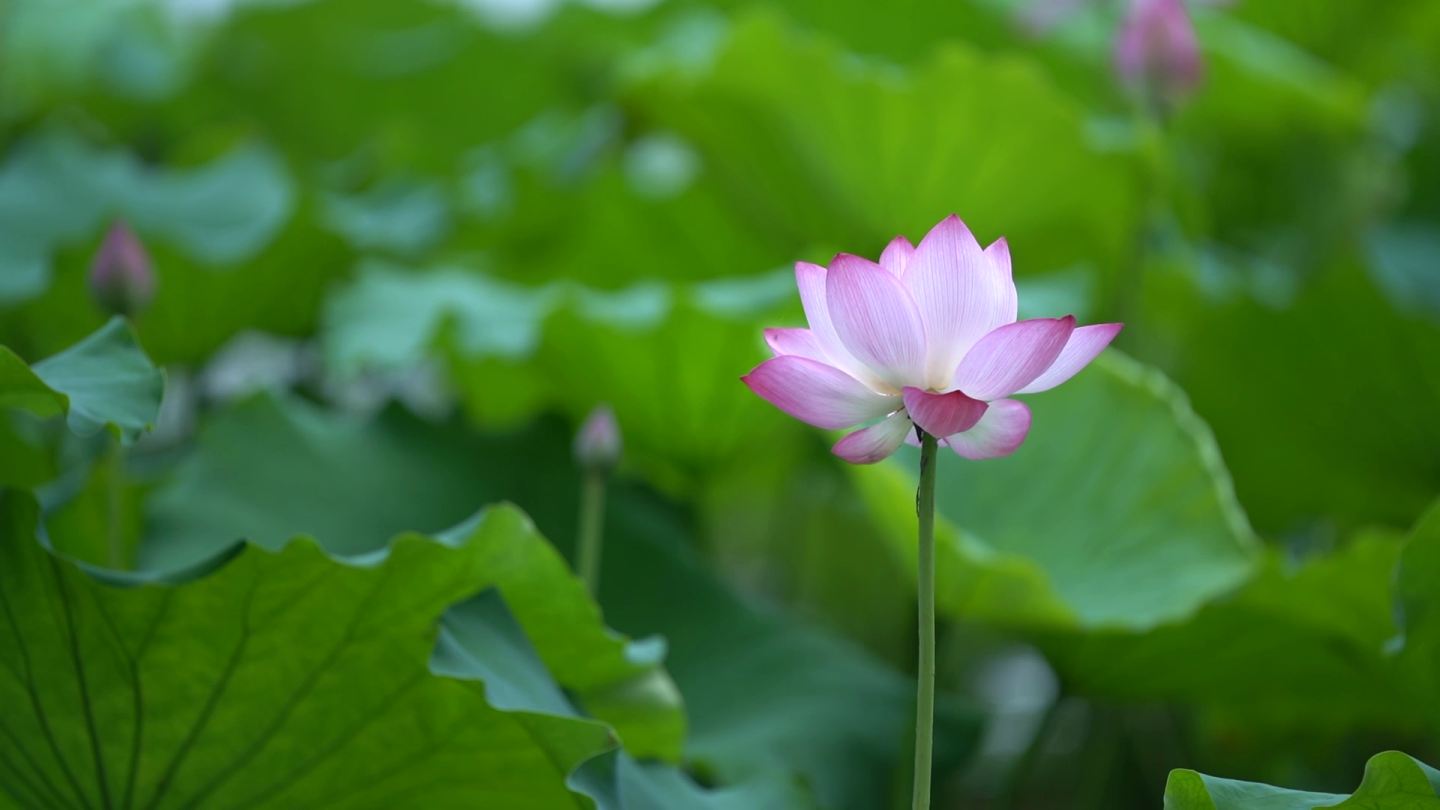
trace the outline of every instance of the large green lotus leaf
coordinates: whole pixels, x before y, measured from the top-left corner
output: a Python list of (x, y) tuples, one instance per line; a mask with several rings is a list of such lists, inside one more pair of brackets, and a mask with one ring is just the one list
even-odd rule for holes
[[(484, 681), (488, 701), (499, 709), (514, 710), (530, 706), (544, 707), (546, 711), (580, 717), (567, 697), (549, 676), (546, 665), (522, 627), (496, 591), (488, 591), (446, 612), (432, 665), (438, 674)], [(615, 750), (587, 760), (568, 778), (571, 788), (596, 800), (599, 810), (646, 810), (652, 808), (724, 808), (731, 792), (761, 808), (794, 808), (802, 805), (802, 793), (780, 784), (759, 782), (729, 791), (712, 793), (695, 785), (672, 765), (661, 762), (640, 762), (624, 750)], [(668, 803), (654, 804), (661, 795)]]
[(1207, 604), (1190, 619), (1141, 632), (1099, 631), (1085, 634), (1043, 633), (1038, 640), (1070, 689), (1078, 693), (1127, 701), (1169, 700), (1207, 709), (1228, 728), (1263, 729), (1269, 735), (1331, 738), (1355, 728), (1424, 729), (1426, 712), (1388, 648), (1397, 639), (1392, 584), (1403, 537), (1377, 531), (1356, 536), (1341, 549), (1295, 566), (1270, 556), (1254, 577), (1233, 595)]
[[(38, 535), (38, 505), (23, 491), (0, 492), (0, 604), (7, 618), (0, 636), (0, 692), (7, 710), (0, 724), (0, 792), (16, 807), (88, 807), (139, 804), (150, 807), (427, 807), (451, 804), (537, 808), (588, 807), (564, 786), (573, 767), (614, 745), (607, 726), (530, 707), (504, 712), (487, 703), (481, 683), (434, 676), (426, 667), (436, 624), (447, 605), (492, 584), (571, 581), (562, 564), (517, 509), (496, 507), (466, 528), (437, 539), (406, 534), (364, 559), (336, 559), (309, 539), (298, 539), (278, 553), (243, 545), (184, 575), (136, 576), (83, 568), (46, 549)], [(591, 609), (588, 616), (538, 615), (545, 621), (569, 621), (549, 631), (577, 646), (565, 654), (571, 661), (616, 645)]]
[(1342, 795), (1296, 791), (1250, 782), (1238, 781), (1203, 775), (1191, 770), (1174, 770), (1168, 779), (1164, 799), (1164, 810), (1322, 810), (1326, 808), (1348, 808), (1352, 810), (1433, 810), (1440, 807), (1440, 772), (1402, 753), (1391, 751), (1375, 755), (1367, 762), (1361, 786), (1351, 795)]
[[(747, 607), (703, 569), (686, 546), (692, 531), (682, 512), (629, 486), (615, 486), (607, 514), (606, 553), (599, 598), (612, 624), (633, 633), (662, 633), (670, 644), (667, 666), (685, 696), (691, 729), (686, 750), (694, 765), (739, 788), (801, 772), (827, 807), (860, 810), (876, 806), (887, 796), (913, 711), (911, 682), (848, 642), (780, 615)], [(191, 536), (202, 554), (240, 533), (268, 545), (296, 532), (351, 532), (345, 549), (353, 553), (376, 547), (399, 525), (429, 525), (480, 501), (506, 498), (526, 506), (547, 536), (564, 549), (573, 545), (581, 480), (570, 459), (570, 435), (549, 420), (517, 435), (479, 437), (456, 426), (432, 427), (394, 410), (363, 426), (296, 401), (260, 397), (214, 417), (203, 432), (196, 452), (156, 494), (149, 507), (154, 533), (139, 555), (145, 565), (172, 566), (196, 559), (183, 539)], [(952, 706), (942, 727), (943, 750), (954, 763), (976, 738), (973, 714)]]
[[(1244, 755), (1271, 746), (1333, 745), (1358, 729), (1386, 729), (1393, 733), (1422, 734), (1434, 725), (1435, 701), (1432, 635), (1427, 610), (1433, 591), (1431, 575), (1440, 568), (1427, 558), (1440, 543), (1440, 521), (1422, 522), (1407, 547), (1402, 534), (1387, 530), (1363, 531), (1336, 550), (1297, 563), (1268, 553), (1253, 577), (1233, 593), (1207, 603), (1193, 617), (1142, 631), (1098, 630), (1087, 633), (1043, 632), (1035, 636), (1071, 691), (1121, 701), (1176, 701), (1202, 710), (1215, 727), (1227, 729), (1230, 758), (1255, 770), (1254, 758)], [(1400, 597), (1406, 601), (1403, 613), (1395, 612), (1396, 569), (1403, 547), (1408, 565), (1400, 567)], [(1397, 626), (1397, 617), (1404, 615), (1404, 630)]]
[(6, 485), (25, 487), (34, 487), (54, 479), (59, 471), (59, 465), (47, 440), (48, 430), (27, 414), (11, 412), (0, 415), (0, 482)]
[[(1191, 410), (1182, 392), (1158, 372), (1111, 351), (1062, 387), (1027, 399), (1034, 421), (1025, 445), (1008, 458), (972, 463), (949, 451), (940, 453), (936, 501), (941, 518), (975, 536), (962, 541), (942, 533), (939, 599), (944, 609), (969, 619), (1042, 627), (1144, 629), (1189, 616), (1201, 605), (1246, 581), (1255, 566), (1257, 548), (1209, 430)], [(906, 446), (888, 462), (855, 471), (876, 509), (891, 515), (896, 541), (913, 550), (915, 522), (911, 497), (919, 450)]]
[[(1397, 311), (1360, 267), (1345, 265), (1299, 288), (1291, 305), (1282, 309), (1242, 294), (1213, 299), (1213, 291), (1174, 276), (1155, 276), (1152, 310), (1167, 317), (1149, 321), (1153, 336), (1169, 330), (1175, 353), (1168, 366), (1217, 435), (1235, 480), (1236, 490), (1259, 530), (1278, 533), (1328, 524), (1344, 532), (1373, 522), (1406, 528), (1440, 488), (1440, 435), (1434, 415), (1440, 411), (1440, 326), (1424, 308)], [(1344, 368), (1346, 384), (1324, 385)]]
[[(663, 668), (664, 646), (657, 640), (631, 641), (604, 628), (598, 610), (579, 579), (570, 574), (561, 558), (525, 517), (525, 528), (535, 540), (524, 549), (506, 549), (489, 560), (501, 592), (528, 640), (559, 684), (569, 690), (588, 713), (614, 727), (627, 751), (637, 757), (678, 761), (686, 731), (685, 713), (675, 686)], [(470, 616), (461, 608), (446, 615), (446, 631), (463, 653), (486, 647), (484, 615)], [(581, 637), (574, 633), (577, 627), (593, 627), (601, 630)], [(468, 632), (473, 643), (464, 643)]]
[(58, 354), (29, 366), (9, 349), (0, 345), (0, 407), (20, 408), (41, 416), (64, 415), (71, 430), (79, 436), (90, 436), (107, 427), (127, 445), (155, 424), (164, 387), (164, 374), (154, 366), (136, 340), (128, 322), (117, 316), (87, 338)]
[[(261, 396), (242, 404), (208, 426), (197, 453), (186, 460), (149, 504), (150, 530), (137, 555), (141, 568), (162, 569), (191, 565), (241, 536), (268, 550), (281, 549), (297, 532), (334, 540), (322, 541), (330, 553), (363, 554), (383, 545), (387, 537), (412, 525), (433, 531), (462, 519), (490, 494), (523, 495), (527, 490), (504, 490), (508, 472), (497, 467), (482, 479), (445, 476), (441, 470), (467, 467), (466, 460), (484, 449), (504, 454), (506, 442), (490, 447), (434, 432), (393, 410), (382, 417), (379, 430), (356, 420), (333, 417), (300, 401)], [(653, 660), (621, 665), (621, 657), (639, 653), (616, 641), (603, 657), (552, 635), (578, 619), (588, 621), (594, 611), (578, 581), (552, 570), (544, 577), (510, 584), (505, 596), (531, 634), (552, 670), (595, 714), (617, 726), (631, 751), (643, 756), (677, 757), (684, 726), (673, 691)], [(633, 670), (626, 680), (615, 675), (628, 667)]]
[[(446, 611), (431, 668), (439, 674), (484, 681), (488, 703), (507, 712), (536, 706), (550, 712), (578, 716), (569, 699), (550, 677), (545, 662), (498, 592), (490, 590)], [(589, 759), (570, 775), (569, 785), (574, 789), (596, 800), (599, 810), (726, 810), (733, 808), (796, 810), (812, 805), (807, 795), (793, 780), (781, 778), (758, 779), (730, 788), (711, 791), (700, 787), (674, 766), (661, 762), (637, 760), (630, 752), (618, 749)]]
[[(1076, 693), (1119, 700), (1173, 700), (1226, 709), (1240, 722), (1263, 716), (1305, 728), (1360, 720), (1413, 728), (1416, 718), (1400, 692), (1376, 684), (1393, 683), (1393, 668), (1381, 651), (1397, 632), (1391, 612), (1391, 578), (1402, 535), (1385, 530), (1365, 532), (1337, 551), (1296, 564), (1267, 553), (1240, 590), (1207, 602), (1194, 616), (1169, 619), (1147, 629), (1090, 628), (1086, 633), (1072, 633), (1073, 611), (1030, 555), (1006, 555), (942, 524), (941, 543), (962, 552), (942, 561), (942, 592), (951, 596), (955, 616), (982, 614), (1005, 624), (1052, 629), (1032, 634)], [(707, 540), (719, 546), (718, 561), (745, 580), (815, 611), (899, 662), (913, 654), (913, 476), (882, 476), (890, 484), (860, 503), (817, 441), (809, 451), (769, 444), (763, 457), (726, 475), (713, 476), (707, 490)], [(907, 527), (890, 543), (875, 524)], [(982, 487), (976, 498), (999, 497)], [(865, 482), (875, 484), (872, 474), (859, 472)]]
[(1081, 262), (1114, 263), (1123, 251), (1134, 201), (1129, 160), (1118, 154), (1103, 154), (1088, 143), (1085, 109), (1050, 83), (1036, 64), (1016, 57), (990, 57), (958, 44), (944, 45), (922, 64), (910, 69), (858, 59), (830, 39), (791, 32), (772, 15), (741, 15), (707, 65), (648, 59), (634, 65), (627, 95), (650, 116), (697, 144), (707, 165), (731, 187), (736, 205), (835, 249), (874, 255), (895, 233), (917, 239), (948, 213), (959, 213), (984, 241), (1007, 235), (1019, 272), (1054, 269)]

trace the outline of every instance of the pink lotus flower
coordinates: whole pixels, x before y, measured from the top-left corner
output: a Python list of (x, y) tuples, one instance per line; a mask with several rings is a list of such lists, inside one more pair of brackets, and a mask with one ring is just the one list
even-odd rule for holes
[(891, 455), (919, 427), (970, 460), (1010, 455), (1023, 443), (1032, 421), (1028, 407), (1009, 396), (1049, 390), (1073, 376), (1103, 350), (1121, 329), (1121, 323), (1076, 328), (1074, 317), (1017, 321), (1017, 300), (1007, 242), (1003, 238), (983, 250), (960, 218), (952, 214), (932, 229), (917, 246), (898, 235), (884, 251), (878, 264), (852, 254), (838, 254), (828, 268), (804, 262), (796, 264), (797, 284), (810, 328), (768, 328), (764, 336), (775, 355), (741, 379), (757, 394), (792, 416), (820, 428), (841, 429), (881, 419), (840, 439), (832, 452), (853, 463), (875, 463)]

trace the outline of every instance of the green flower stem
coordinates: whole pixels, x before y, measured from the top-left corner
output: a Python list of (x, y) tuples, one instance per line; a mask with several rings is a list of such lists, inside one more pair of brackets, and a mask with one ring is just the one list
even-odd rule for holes
[(120, 570), (126, 568), (123, 541), (125, 448), (120, 439), (112, 436), (108, 463), (108, 474), (106, 484), (106, 533), (107, 563), (110, 568)]
[(592, 596), (598, 596), (598, 591), (601, 560), (606, 488), (606, 473), (592, 469), (586, 472), (581, 504), (579, 530), (578, 571)]
[(935, 602), (934, 504), (937, 438), (919, 430), (921, 443), (920, 478), (917, 494), (917, 506), (919, 529), (918, 558), (919, 654), (917, 673), (917, 704), (913, 810), (928, 810), (930, 805), (936, 665)]

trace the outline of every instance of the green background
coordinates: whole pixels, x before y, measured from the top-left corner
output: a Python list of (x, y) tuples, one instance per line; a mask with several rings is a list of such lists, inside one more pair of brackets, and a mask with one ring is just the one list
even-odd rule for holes
[[(915, 643), (915, 450), (863, 469), (831, 457), (832, 435), (788, 419), (737, 381), (766, 355), (761, 329), (804, 324), (789, 265), (848, 252), (874, 257), (897, 232), (915, 239), (953, 211), (985, 242), (1008, 238), (1024, 316), (1126, 322), (1115, 347), (1062, 388), (1028, 398), (1035, 426), (1019, 453), (984, 463), (944, 455), (939, 470), (940, 689), (935, 808), (1440, 808), (1440, 633), (1440, 231), (1440, 8), (1432, 0), (1191, 3), (1205, 71), (1195, 93), (1160, 104), (1124, 89), (1111, 63), (1125, 2), (1077, 2), (1045, 31), (1025, 23), (1052, 0), (907, 0), (882, 4), (809, 0), (311, 0), (304, 2), (9, 0), (0, 19), (0, 808), (469, 807), (627, 810), (909, 807)], [(603, 401), (619, 415), (626, 453), (610, 485), (602, 582), (594, 600), (570, 573), (581, 483), (569, 443), (584, 414)], [(92, 256), (114, 220), (130, 222), (153, 260), (158, 295), (129, 321), (109, 317), (86, 289)]]

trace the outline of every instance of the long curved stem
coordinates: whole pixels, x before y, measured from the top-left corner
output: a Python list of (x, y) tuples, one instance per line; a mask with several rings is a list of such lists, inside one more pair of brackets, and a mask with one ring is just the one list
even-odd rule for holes
[(918, 575), (919, 635), (919, 657), (917, 671), (917, 704), (913, 810), (928, 810), (930, 805), (936, 660), (935, 613), (934, 495), (935, 491), (937, 438), (921, 431), (920, 479), (917, 494), (917, 507), (919, 528)]

